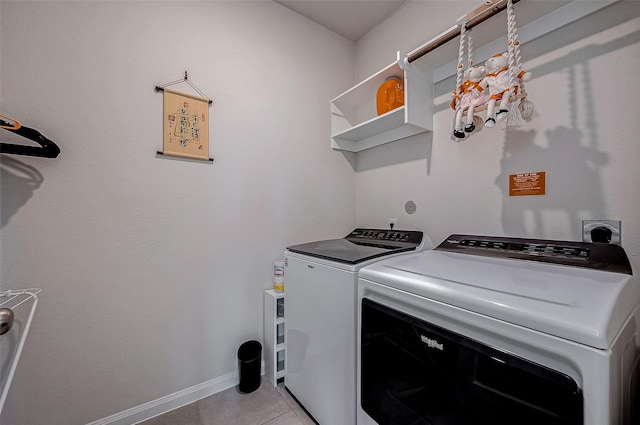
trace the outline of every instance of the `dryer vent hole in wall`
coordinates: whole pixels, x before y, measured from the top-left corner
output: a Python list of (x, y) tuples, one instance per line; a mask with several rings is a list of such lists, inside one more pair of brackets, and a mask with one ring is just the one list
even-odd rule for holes
[(410, 215), (416, 212), (417, 208), (416, 204), (411, 200), (410, 200), (405, 203), (405, 209), (406, 213)]

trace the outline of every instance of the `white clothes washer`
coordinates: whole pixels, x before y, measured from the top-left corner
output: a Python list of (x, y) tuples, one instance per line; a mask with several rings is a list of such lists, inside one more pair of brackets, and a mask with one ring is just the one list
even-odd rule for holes
[(357, 425), (561, 425), (627, 425), (640, 423), (640, 280), (633, 276), (628, 258), (621, 247), (609, 244), (461, 235), (453, 235), (433, 250), (403, 255), (377, 262), (360, 270), (358, 288)]
[(357, 273), (360, 268), (386, 257), (410, 251), (432, 248), (431, 240), (418, 231), (367, 229), (356, 229), (344, 238), (312, 242), (288, 247), (285, 253), (286, 312), (286, 328), (285, 387), (320, 425), (354, 425), (356, 420), (356, 365)]

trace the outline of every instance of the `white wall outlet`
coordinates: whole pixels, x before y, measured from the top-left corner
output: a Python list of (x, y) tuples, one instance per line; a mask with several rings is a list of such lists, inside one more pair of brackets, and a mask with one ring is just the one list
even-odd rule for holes
[(390, 218), (388, 221), (390, 229), (396, 229), (397, 231), (397, 226), (398, 220), (394, 218)]
[(583, 242), (595, 242), (610, 243), (620, 245), (621, 243), (621, 221), (617, 220), (582, 220), (583, 238)]

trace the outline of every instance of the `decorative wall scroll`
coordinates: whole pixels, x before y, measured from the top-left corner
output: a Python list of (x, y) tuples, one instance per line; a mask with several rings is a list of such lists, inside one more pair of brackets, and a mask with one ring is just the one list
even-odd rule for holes
[[(179, 80), (160, 86), (156, 86), (156, 91), (163, 91), (164, 95), (163, 108), (163, 151), (157, 153), (163, 155), (209, 161), (214, 161), (209, 156), (209, 106), (212, 102), (187, 79), (187, 71), (183, 80)], [(165, 87), (182, 82), (186, 82), (199, 93), (202, 97), (195, 95), (183, 93), (168, 89)]]
[(205, 160), (209, 160), (208, 107), (208, 100), (165, 89), (164, 93), (163, 122), (163, 154)]

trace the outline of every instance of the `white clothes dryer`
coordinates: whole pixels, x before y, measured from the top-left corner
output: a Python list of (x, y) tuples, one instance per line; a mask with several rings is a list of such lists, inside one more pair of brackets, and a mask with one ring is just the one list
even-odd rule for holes
[(453, 235), (433, 250), (385, 259), (360, 270), (358, 288), (357, 425), (380, 425), (623, 425), (638, 424), (640, 411), (640, 280), (633, 276), (627, 256), (621, 247), (609, 244), (461, 235)]

